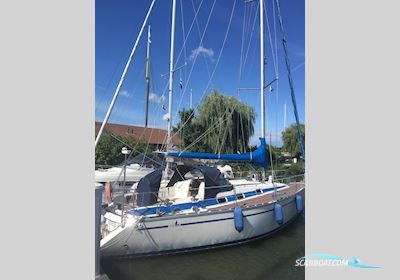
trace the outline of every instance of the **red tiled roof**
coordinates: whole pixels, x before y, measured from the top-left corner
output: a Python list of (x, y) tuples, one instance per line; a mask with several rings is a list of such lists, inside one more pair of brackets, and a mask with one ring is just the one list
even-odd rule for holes
[[(116, 136), (126, 136), (130, 135), (139, 140), (142, 140), (151, 144), (157, 144), (161, 145), (165, 144), (167, 136), (167, 131), (163, 129), (154, 128), (120, 124), (107, 123), (104, 129), (104, 132), (109, 132)], [(172, 139), (173, 144), (177, 145), (181, 144), (181, 139), (175, 135)], [(95, 122), (95, 134), (97, 135), (98, 131), (100, 130), (101, 124), (100, 122)]]

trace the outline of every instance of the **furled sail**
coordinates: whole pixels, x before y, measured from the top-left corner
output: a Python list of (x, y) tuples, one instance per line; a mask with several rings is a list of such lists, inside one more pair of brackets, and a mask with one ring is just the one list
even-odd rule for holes
[(262, 167), (267, 168), (269, 163), (269, 159), (267, 154), (266, 143), (265, 138), (260, 138), (260, 146), (254, 151), (241, 154), (214, 154), (210, 153), (188, 152), (167, 152), (167, 156), (183, 158), (209, 159), (223, 160), (232, 161), (246, 161), (251, 163), (257, 166), (261, 166)]

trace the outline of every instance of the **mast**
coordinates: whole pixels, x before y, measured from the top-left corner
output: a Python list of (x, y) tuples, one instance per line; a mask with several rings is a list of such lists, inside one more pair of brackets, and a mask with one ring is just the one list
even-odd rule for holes
[(137, 38), (126, 65), (117, 87), (110, 105), (107, 112), (104, 120), (103, 121), (97, 136), (95, 140), (95, 149), (101, 136), (103, 132), (105, 126), (108, 121), (117, 98), (121, 88), (123, 82), (128, 70), (133, 56), (136, 50), (139, 41), (152, 9), (155, 2), (155, 0), (153, 0), (148, 11)]
[(260, 8), (259, 6), (260, 12), (260, 78), (261, 104), (261, 134), (262, 138), (265, 138), (265, 104), (264, 87), (265, 89), (264, 81), (265, 73), (264, 75), (265, 68), (264, 41), (264, 13), (263, 0), (260, 0)]
[(146, 61), (146, 110), (145, 123), (145, 127), (149, 126), (148, 125), (148, 111), (149, 101), (150, 83), (150, 41), (150, 24), (148, 27), (147, 50)]
[[(175, 28), (175, 24), (176, 4), (176, 0), (173, 0), (172, 7), (172, 15), (171, 34), (170, 55), (170, 69), (169, 76), (170, 74), (169, 81), (169, 94), (168, 115), (168, 120), (167, 141), (167, 152), (171, 149), (172, 143), (172, 134), (171, 136), (172, 130), (172, 104), (173, 88), (174, 58), (174, 48)], [(166, 171), (167, 176), (169, 174), (168, 173), (171, 168), (171, 163), (167, 158)]]

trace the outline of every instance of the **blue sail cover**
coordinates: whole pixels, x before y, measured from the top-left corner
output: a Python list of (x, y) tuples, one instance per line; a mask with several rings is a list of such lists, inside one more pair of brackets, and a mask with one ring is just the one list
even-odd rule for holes
[(138, 184), (136, 192), (137, 192), (137, 204), (139, 207), (151, 205), (156, 203), (157, 201), (157, 194), (159, 190), (162, 177), (162, 168), (159, 168), (154, 171), (141, 178)]
[(223, 160), (232, 161), (246, 161), (258, 166), (262, 167), (267, 168), (269, 163), (269, 159), (267, 154), (265, 138), (260, 138), (260, 146), (254, 151), (241, 154), (215, 154), (209, 153), (187, 152), (167, 152), (167, 156), (183, 158), (209, 159)]

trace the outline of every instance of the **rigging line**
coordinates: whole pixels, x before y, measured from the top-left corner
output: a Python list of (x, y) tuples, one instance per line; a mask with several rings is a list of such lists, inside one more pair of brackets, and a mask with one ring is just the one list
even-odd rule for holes
[(222, 123), (220, 123), (218, 132), (217, 143), (216, 142), (214, 153), (217, 154), (218, 150), (218, 146), (220, 145), (220, 141), (222, 140), (220, 140), (222, 125)]
[[(148, 154), (147, 153), (150, 143), (153, 133), (155, 129), (155, 117), (153, 120), (153, 128), (151, 128), (150, 136), (149, 137), (147, 143), (146, 149), (144, 154)], [(154, 91), (154, 87), (155, 87), (154, 83), (152, 83), (153, 93)], [(156, 107), (157, 108), (157, 112), (157, 114), (160, 109), (160, 106)], [(143, 158), (142, 165), (143, 165), (145, 158), (144, 156)], [(153, 109), (153, 114), (154, 112), (155, 110), (156, 112), (156, 109)]]
[[(108, 81), (107, 85), (100, 96), (99, 100), (98, 101), (96, 97), (95, 106), (96, 108), (100, 102), (100, 105), (103, 101), (105, 96), (105, 94), (109, 89), (111, 85), (112, 80), (113, 80), (125, 57), (126, 56), (121, 54), (116, 66), (114, 67), (113, 72)], [(134, 37), (135, 33), (136, 35), (136, 30), (132, 29), (131, 33), (127, 42), (129, 42), (133, 41)], [(127, 53), (128, 55), (129, 53), (129, 48)], [(124, 51), (120, 49), (120, 52)]]
[[(229, 112), (229, 108), (227, 105), (227, 108), (226, 108), (224, 113), (221, 118), (226, 114), (230, 114), (231, 115), (227, 115), (227, 117), (221, 121), (221, 127), (222, 125), (225, 121), (228, 121), (228, 118), (232, 116), (233, 112)], [(219, 141), (221, 142), (220, 145), (221, 145), (218, 153), (220, 154), (223, 146), (225, 142), (224, 139), (225, 141), (225, 130), (227, 130), (228, 125), (226, 125), (224, 130), (224, 134), (222, 139)], [(218, 119), (217, 121), (219, 121)], [(216, 148), (218, 148), (217, 146)], [(218, 152), (218, 149), (217, 150)]]
[[(206, 67), (206, 68), (209, 78), (211, 78), (211, 76), (208, 63), (207, 60), (207, 59), (204, 53), (203, 52), (202, 56), (204, 60)], [(201, 33), (199, 24), (197, 19), (196, 18), (196, 22), (199, 38), (201, 38)], [(195, 6), (193, 0), (191, 0), (192, 5), (193, 9), (194, 12), (195, 10)]]
[[(138, 150), (136, 149), (137, 145), (137, 142), (134, 147), (130, 146), (129, 144), (122, 140), (117, 137), (111, 133), (109, 134), (116, 140), (132, 150), (130, 154), (127, 159), (127, 162), (130, 159), (133, 154), (134, 151), (138, 153), (139, 154), (143, 154), (145, 158), (146, 157), (151, 161), (155, 163), (160, 164), (161, 166), (165, 166), (164, 165), (156, 161), (149, 157), (148, 157)], [(118, 182), (123, 173), (123, 168), (117, 178), (116, 182)]]
[[(256, 16), (258, 11), (258, 6), (257, 4), (257, 9), (255, 15), (254, 13), (254, 18), (252, 30), (249, 43), (247, 47), (246, 56), (245, 62), (243, 64), (243, 57), (244, 38), (244, 34), (242, 34), (242, 44), (240, 58), (239, 78), (238, 79), (238, 87), (239, 89), (241, 79), (242, 72), (242, 68), (246, 62), (249, 49), (250, 49), (251, 41), (254, 30), (256, 20)], [(241, 122), (242, 132), (244, 138), (243, 120), (241, 115), (239, 112)], [(247, 25), (249, 29), (250, 28), (251, 16), (251, 9), (250, 12), (248, 20), (249, 24)], [(243, 23), (243, 31), (244, 33), (246, 23), (245, 18), (244, 18)], [(243, 137), (243, 150), (246, 150), (245, 140)], [(239, 90), (238, 91), (238, 97), (239, 95)], [(249, 113), (249, 118), (250, 116), (250, 111)], [(246, 13), (245, 16), (243, 16), (246, 17)], [(250, 126), (249, 129), (250, 131)]]
[[(275, 4), (274, 0), (271, 0), (273, 8), (273, 12), (274, 30), (275, 50), (276, 62), (276, 67), (278, 75), (277, 77), (279, 77), (279, 60), (278, 51), (277, 34), (277, 30), (276, 17), (276, 13)], [(278, 105), (279, 87), (279, 78), (276, 82), (276, 99)]]
[[(183, 17), (183, 5), (182, 0), (180, 0), (181, 19), (182, 29), (183, 38), (187, 37), (185, 35), (184, 15)], [(184, 58), (186, 64), (187, 58), (187, 53), (186, 44), (183, 45), (184, 49)], [(186, 80), (187, 72), (186, 70), (186, 66), (185, 68), (185, 82)]]
[[(144, 154), (148, 154), (147, 153), (150, 143), (154, 130), (154, 128), (152, 128), (150, 134), (149, 138), (147, 142), (147, 144)], [(143, 157), (142, 166), (144, 163), (145, 157)]]
[[(145, 72), (145, 68), (143, 66), (140, 71), (140, 74), (136, 76), (136, 78), (134, 86), (131, 91), (131, 92), (130, 96), (129, 94), (130, 90), (126, 89), (128, 96), (125, 96), (126, 99), (129, 99), (134, 96), (139, 83), (138, 81), (142, 78), (143, 78)], [(125, 116), (126, 117), (131, 108), (129, 107), (123, 107), (119, 110), (118, 114), (113, 116), (115, 118), (112, 118), (115, 123), (119, 123), (121, 119)], [(113, 112), (116, 112), (116, 109), (121, 105), (121, 99), (119, 100), (117, 100), (115, 104), (115, 108)], [(131, 102), (125, 102), (124, 104), (128, 105)], [(110, 114), (110, 120), (111, 118), (112, 114), (111, 116)]]
[(239, 72), (237, 86), (238, 91), (237, 93), (239, 96), (239, 91), (242, 74), (243, 53), (244, 45), (245, 26), (246, 20), (247, 5), (245, 4), (244, 8), (243, 25), (242, 30), (241, 45), (241, 49), (239, 67)]
[(241, 113), (239, 113), (241, 128), (242, 133), (243, 137), (243, 153), (246, 152), (245, 136), (243, 126), (243, 121)]
[[(99, 113), (100, 108), (106, 104), (103, 103), (105, 95), (104, 93), (100, 98), (100, 100), (96, 101), (95, 110), (95, 114)], [(141, 68), (137, 69), (135, 73), (134, 72), (136, 79), (134, 84), (137, 85), (139, 80), (144, 72), (144, 68)], [(116, 102), (116, 106), (117, 104), (119, 102)], [(135, 86), (134, 91), (136, 88)], [(117, 70), (116, 68), (115, 72)], [(111, 114), (110, 117), (111, 119)], [(105, 108), (107, 108), (106, 106)]]
[[(163, 104), (159, 104), (159, 106), (156, 106), (153, 110), (153, 115), (159, 116), (161, 107), (163, 106)], [(160, 97), (161, 103), (165, 95), (167, 90), (168, 82), (166, 82), (166, 87), (165, 85), (164, 90), (161, 96)], [(151, 85), (153, 90), (153, 92), (157, 92), (156, 85), (156, 84), (154, 81)], [(157, 127), (156, 126), (156, 118), (153, 118), (153, 128)], [(152, 64), (150, 67), (150, 71), (154, 72)], [(152, 130), (150, 138), (151, 138), (152, 134), (154, 130)]]
[[(228, 125), (226, 125), (225, 128), (223, 136), (222, 140), (223, 139), (224, 139), (224, 141), (228, 132)], [(225, 143), (225, 141), (221, 143), (221, 145), (219, 153), (220, 155), (224, 147)], [(230, 113), (230, 116), (228, 117), (232, 117), (233, 111), (233, 109)], [(228, 121), (228, 118), (227, 119)]]
[[(189, 145), (182, 150), (181, 152), (183, 152), (194, 146), (196, 144), (206, 136), (218, 126), (219, 124), (224, 122), (228, 117), (225, 117), (227, 118), (221, 120), (221, 119), (214, 124), (210, 127), (194, 141)], [(223, 117), (225, 114), (222, 116)]]
[[(272, 178), (273, 178), (272, 182), (274, 185), (274, 179), (275, 175), (273, 163), (272, 152), (271, 136), (271, 132), (270, 134), (269, 145), (269, 150), (270, 164), (271, 162), (270, 166)], [(275, 192), (276, 194), (276, 189)], [(275, 188), (275, 185), (274, 186)]]
[[(232, 112), (230, 112), (230, 115), (232, 115), (233, 114), (234, 110)], [(222, 151), (223, 145), (221, 145), (221, 148), (220, 151)], [(226, 131), (224, 132), (224, 138), (226, 134)], [(189, 147), (186, 147), (187, 150)], [(218, 125), (218, 122), (217, 122), (217, 125)], [(222, 122), (220, 123), (222, 125)], [(213, 127), (210, 128), (213, 129)], [(196, 141), (196, 143), (199, 141)], [(244, 147), (245, 147), (245, 144), (244, 144)], [(190, 146), (193, 146), (193, 145), (190, 145)], [(228, 119), (228, 117), (226, 119)], [(214, 127), (215, 125), (213, 125)], [(222, 54), (222, 51), (221, 51)], [(243, 133), (243, 134), (245, 134)], [(241, 117), (241, 116), (240, 116)], [(243, 125), (243, 124), (242, 124)], [(249, 128), (250, 129), (250, 128)], [(243, 129), (242, 129), (243, 130)], [(207, 132), (207, 131), (206, 132)], [(211, 132), (211, 131), (210, 131)], [(202, 135), (203, 136), (203, 135)], [(203, 137), (202, 137), (203, 138)], [(243, 139), (244, 140), (244, 139)], [(222, 144), (223, 144), (223, 143)]]
[[(243, 65), (243, 61), (244, 47), (247, 36), (249, 36), (250, 26), (252, 11), (253, 6), (249, 7), (246, 2), (244, 6), (244, 11), (242, 27), (241, 46), (240, 60), (239, 67), (239, 71), (237, 85), (237, 90), (238, 88), (239, 89), (242, 77)], [(240, 92), (238, 90), (237, 94), (239, 97)]]
[[(153, 121), (153, 128), (148, 128), (152, 130), (151, 131), (150, 136), (147, 142), (147, 146), (144, 155), (147, 153), (151, 138), (154, 131), (155, 123), (155, 118)], [(138, 141), (135, 145), (135, 147), (134, 149), (141, 154), (144, 154), (135, 149), (136, 148), (140, 142), (140, 140), (144, 134), (147, 128), (147, 126), (142, 132), (140, 136), (139, 137)], [(155, 111), (159, 112), (160, 108), (161, 107), (157, 107), (153, 109), (153, 113), (155, 113)], [(129, 160), (132, 154), (133, 156), (133, 151), (132, 151), (128, 158)], [(146, 156), (145, 156), (142, 163), (143, 165), (144, 160)], [(151, 85), (154, 87), (154, 84)], [(154, 159), (153, 161), (155, 162)]]
[[(246, 35), (244, 39), (247, 41), (249, 34), (250, 36), (251, 26), (252, 28), (251, 23), (253, 16), (254, 5), (252, 4), (255, 2), (251, 2), (249, 3), (245, 3), (245, 8), (248, 7), (247, 11), (244, 18), (245, 34)], [(254, 16), (256, 15), (255, 13)]]
[(256, 12), (254, 16), (253, 24), (251, 34), (250, 32), (250, 37), (248, 45), (246, 49), (246, 53), (244, 62), (243, 63), (243, 67), (245, 67), (247, 60), (248, 55), (250, 48), (253, 36), (255, 28), (255, 24), (256, 22), (257, 16), (256, 16), (259, 10), (259, 5), (257, 5)]
[[(234, 11), (235, 11), (236, 3), (237, 1), (235, 0), (233, 5), (229, 21), (226, 33), (225, 34), (222, 46), (217, 59), (216, 64), (214, 68), (212, 73), (211, 77), (212, 79), (217, 69), (223, 52), (226, 42), (230, 29), (233, 17)], [(203, 99), (204, 96), (212, 80), (211, 78), (208, 82), (207, 86), (204, 91), (201, 99)]]
[[(259, 12), (259, 4), (255, 3), (255, 6), (254, 3), (256, 1), (252, 2), (252, 8), (249, 16), (250, 16), (248, 20), (248, 32), (247, 30), (248, 36), (249, 36), (251, 32), (250, 32), (253, 27), (253, 25), (251, 25), (252, 18), (254, 20), (252, 21), (257, 21), (258, 16)], [(254, 11), (254, 16), (253, 13), (253, 9)], [(253, 23), (254, 25), (254, 22)]]
[(305, 158), (304, 147), (301, 130), (299, 120), (296, 101), (294, 90), (293, 81), (291, 73), (290, 62), (289, 60), (285, 34), (283, 24), (283, 20), (281, 15), (280, 8), (279, 0), (276, 0), (276, 4), (279, 22), (281, 31), (283, 48), (284, 49), (286, 66), (288, 74), (288, 78), (290, 87), (291, 98), (292, 100), (295, 117), (297, 126), (298, 137), (299, 139), (302, 157), (303, 157), (303, 161), (305, 162)]
[[(239, 104), (235, 104), (231, 112), (228, 113), (231, 115), (227, 116), (226, 120), (233, 115), (234, 111), (238, 105)], [(254, 130), (252, 134), (250, 131), (250, 111), (248, 111), (249, 116), (248, 121), (249, 136), (254, 134)], [(228, 129), (228, 127), (230, 126), (226, 125), (224, 131), (223, 138), (221, 139), (225, 139)], [(225, 141), (221, 142), (220, 151), (219, 149), (219, 154), (221, 153), (225, 143)], [(229, 109), (227, 106), (227, 110)], [(244, 137), (244, 132), (243, 135)]]
[[(228, 113), (231, 115), (227, 116), (226, 121), (227, 119), (232, 117), (234, 112), (235, 112), (235, 110), (238, 105), (239, 104), (235, 104), (231, 111)], [(228, 127), (230, 126), (226, 125), (225, 127), (224, 136), (223, 134), (223, 139), (225, 139), (228, 132)], [(224, 141), (221, 146), (220, 148), (220, 152), (218, 153), (221, 153), (223, 148), (224, 148), (225, 141)], [(229, 134), (230, 135), (232, 136), (232, 131), (230, 131)]]
[(226, 111), (219, 120), (213, 124), (201, 135), (193, 142), (185, 148), (182, 150), (184, 151), (188, 149), (196, 144), (207, 135), (216, 128), (219, 124), (224, 122), (225, 118), (224, 120), (223, 118), (226, 113)]
[[(167, 92), (169, 83), (169, 81), (168, 79), (165, 83), (164, 89), (162, 94), (161, 97), (162, 99), (164, 96), (164, 100), (165, 100), (165, 96)], [(166, 144), (166, 137), (165, 135), (163, 142), (163, 144), (161, 146), (161, 150), (162, 150), (166, 147), (164, 147)], [(163, 107), (166, 104), (162, 104)]]
[(129, 69), (133, 56), (136, 51), (136, 49), (143, 31), (151, 12), (155, 2), (155, 0), (152, 0), (151, 4), (141, 28), (137, 38), (133, 47), (130, 55), (120, 79), (120, 80), (114, 94), (113, 98), (102, 123), (98, 132), (97, 136), (95, 140), (95, 148), (102, 134), (104, 127), (108, 120), (120, 91), (120, 89), (122, 85), (126, 75)]
[[(109, 133), (113, 138), (132, 149), (131, 153), (130, 154), (127, 159), (128, 160), (132, 157), (134, 149), (137, 153), (143, 154), (135, 148), (140, 144), (140, 140), (144, 134), (146, 130), (146, 127), (142, 132), (138, 139), (137, 140), (134, 147), (133, 147), (129, 145), (128, 144), (117, 137), (115, 136), (110, 132)], [(117, 181), (119, 181), (121, 174), (122, 176), (123, 171), (124, 170), (122, 170), (118, 177)], [(148, 143), (149, 145), (149, 142)]]
[[(215, 66), (211, 76), (211, 78), (213, 77), (215, 73), (219, 63), (224, 47), (226, 42), (227, 36), (229, 32), (232, 21), (233, 16), (236, 4), (236, 0), (235, 0), (233, 6), (229, 22), (228, 26), (224, 39), (219, 55)], [(200, 99), (200, 100), (204, 100), (203, 99), (209, 86), (211, 82), (211, 79), (210, 79)], [(197, 110), (200, 105), (201, 104), (198, 104), (197, 103), (196, 108)], [(192, 117), (195, 111), (194, 109), (191, 115)], [(184, 125), (188, 122), (186, 122), (182, 125)], [(173, 135), (176, 135), (177, 131), (176, 133)], [(214, 3), (215, 5), (215, 0)]]
[(222, 127), (223, 122), (221, 122), (219, 126), (218, 136), (217, 139), (217, 143), (215, 148), (215, 152), (213, 153), (217, 154), (219, 145), (223, 142), (223, 139), (221, 139), (221, 133), (223, 126)]
[[(193, 27), (195, 21), (202, 5), (204, 0), (202, 0), (196, 12), (193, 20), (189, 29), (188, 33), (186, 35), (185, 39), (183, 43), (183, 45), (185, 45), (188, 38), (190, 34)], [(178, 64), (179, 60), (180, 57), (183, 51), (183, 47), (182, 47), (177, 57), (174, 68), (176, 68)]]
[[(134, 147), (131, 146), (121, 139), (120, 139), (114, 135), (110, 132), (111, 137), (113, 138), (124, 145), (131, 149), (131, 152), (127, 158), (127, 162), (133, 155), (134, 151), (135, 151), (140, 154), (142, 154), (143, 153), (136, 149), (136, 148), (140, 142), (141, 141), (137, 141)], [(113, 186), (116, 185), (116, 182), (119, 182), (121, 177), (124, 172), (124, 168), (123, 170), (122, 168), (118, 176), (116, 181), (113, 185)]]
[[(181, 96), (178, 106), (179, 109), (180, 107), (183, 99), (183, 95), (184, 96), (193, 72), (194, 67), (196, 63), (198, 56), (198, 51), (195, 55), (189, 74), (189, 75), (184, 88), (183, 93)], [(205, 34), (208, 28), (212, 13), (213, 13), (216, 2), (216, 0), (214, 0), (213, 4), (210, 11), (206, 24), (206, 25), (201, 38), (200, 40), (199, 47), (203, 45), (203, 42)], [(176, 111), (175, 117), (178, 117), (177, 113)]]
[(274, 54), (274, 48), (272, 42), (272, 37), (270, 27), (268, 14), (266, 8), (264, 4), (264, 13), (266, 18), (267, 26), (269, 41), (271, 49), (272, 58), (275, 72), (275, 76), (276, 78), (278, 74), (277, 72), (276, 63), (276, 59), (277, 59)]

